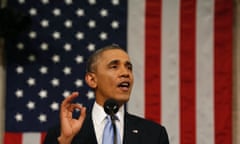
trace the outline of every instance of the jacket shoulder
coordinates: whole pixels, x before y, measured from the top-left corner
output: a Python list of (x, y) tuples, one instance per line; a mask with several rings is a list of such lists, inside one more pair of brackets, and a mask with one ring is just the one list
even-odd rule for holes
[(164, 126), (160, 125), (162, 124), (157, 123), (152, 120), (149, 120), (135, 115), (127, 113), (126, 117), (128, 120), (126, 121), (133, 121), (135, 124), (145, 126), (156, 128), (164, 128)]
[[(125, 125), (129, 135), (132, 135), (132, 132), (138, 132), (141, 140), (143, 142), (141, 143), (147, 142), (154, 143), (169, 144), (169, 141), (167, 132), (164, 126), (151, 120), (145, 119), (141, 117), (127, 113), (125, 123), (126, 121), (126, 125)], [(142, 140), (141, 138), (145, 137)]]

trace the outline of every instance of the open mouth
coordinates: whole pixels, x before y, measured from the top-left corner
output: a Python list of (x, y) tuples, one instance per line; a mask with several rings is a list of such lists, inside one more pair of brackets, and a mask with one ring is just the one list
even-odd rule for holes
[(130, 86), (130, 83), (128, 82), (122, 82), (118, 84), (118, 87), (124, 90), (128, 90)]

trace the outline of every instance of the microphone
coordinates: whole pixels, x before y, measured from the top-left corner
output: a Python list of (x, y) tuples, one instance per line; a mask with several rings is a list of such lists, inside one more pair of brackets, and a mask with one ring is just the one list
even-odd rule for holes
[(116, 113), (117, 113), (119, 109), (119, 105), (118, 104), (115, 100), (111, 99), (109, 99), (105, 101), (104, 105), (104, 109), (105, 113), (108, 113), (106, 114), (110, 115), (113, 127), (114, 133), (114, 144), (117, 144), (117, 136), (115, 120), (116, 119), (115, 114)]
[(104, 106), (104, 111), (109, 115), (112, 117), (114, 116), (114, 114), (118, 112), (119, 108), (119, 106), (117, 102), (113, 99), (109, 99), (105, 101)]

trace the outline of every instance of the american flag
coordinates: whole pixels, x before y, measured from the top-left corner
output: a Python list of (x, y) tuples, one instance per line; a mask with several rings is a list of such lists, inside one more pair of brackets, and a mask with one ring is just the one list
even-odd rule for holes
[(155, 121), (164, 125), (169, 133), (170, 144), (217, 144), (221, 143), (228, 144), (232, 143), (232, 117), (231, 113), (232, 101), (232, 17), (233, 6), (232, 1), (226, 0), (128, 0), (109, 0), (105, 1), (97, 0), (64, 0), (60, 1), (48, 0), (10, 0), (7, 5), (30, 15), (32, 20), (32, 26), (30, 30), (13, 39), (6, 40), (7, 60), (7, 87), (4, 144), (38, 144), (42, 143), (47, 129), (59, 122), (59, 108), (61, 101), (73, 91), (79, 91), (81, 96), (76, 102), (89, 106), (94, 100), (94, 95), (84, 82), (85, 63), (88, 56), (97, 49), (110, 44), (115, 43), (127, 49), (134, 66), (135, 84), (130, 101), (127, 106), (129, 112)]
[[(43, 0), (32, 1), (20, 0), (12, 0), (8, 2), (8, 6), (16, 9), (21, 12), (30, 15), (32, 20), (32, 28), (27, 32), (23, 33), (16, 38), (6, 40), (7, 60), (7, 85), (6, 108), (6, 129), (4, 141), (5, 144), (36, 144), (41, 142), (45, 131), (50, 127), (58, 123), (59, 119), (59, 109), (61, 101), (73, 91), (79, 91), (81, 97), (77, 102), (82, 103), (88, 107), (94, 99), (94, 95), (90, 88), (88, 88), (84, 82), (85, 66), (85, 62), (89, 55), (99, 48), (114, 43), (118, 44), (126, 49), (126, 11), (127, 6), (126, 1), (118, 1), (74, 0), (57, 1)], [(36, 140), (40, 140), (38, 143)]]

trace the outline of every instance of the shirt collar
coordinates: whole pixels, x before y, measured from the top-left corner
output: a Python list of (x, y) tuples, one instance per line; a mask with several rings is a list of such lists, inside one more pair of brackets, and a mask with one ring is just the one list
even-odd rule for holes
[(92, 112), (92, 116), (93, 120), (95, 123), (95, 124), (99, 125), (105, 118), (106, 115), (102, 106), (101, 106), (95, 102), (93, 106)]
[[(94, 123), (96, 123), (98, 125), (102, 123), (107, 115), (104, 110), (104, 108), (100, 105), (97, 103), (95, 101), (93, 107), (92, 112), (92, 116)], [(121, 123), (122, 121), (123, 123), (124, 115), (124, 106), (122, 106), (118, 109), (120, 110), (116, 113), (116, 115)]]

